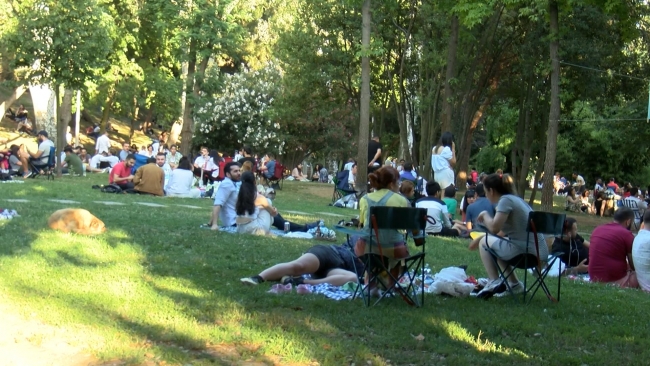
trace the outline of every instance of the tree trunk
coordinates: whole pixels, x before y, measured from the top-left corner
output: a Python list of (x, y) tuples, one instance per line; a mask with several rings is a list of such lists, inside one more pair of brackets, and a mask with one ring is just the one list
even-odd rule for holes
[(114, 101), (115, 93), (115, 85), (110, 85), (107, 96), (104, 102), (102, 113), (102, 117), (100, 121), (100, 129), (102, 134), (106, 130), (107, 124), (109, 120), (112, 107)]
[(443, 107), (441, 118), (441, 125), (442, 131), (451, 131), (452, 126), (451, 125), (453, 109), (453, 92), (451, 84), (451, 81), (455, 76), (457, 49), (459, 34), (459, 20), (456, 15), (452, 15), (451, 22), (451, 30), (448, 47), (446, 72), (444, 92)]
[(23, 95), (26, 90), (24, 86), (18, 86), (11, 95), (8, 99), (1, 103), (0, 104), (0, 118), (1, 120), (4, 116), (8, 108), (10, 108), (13, 104), (18, 99)]
[(370, 122), (370, 65), (369, 56), (371, 25), (371, 0), (364, 0), (362, 7), (362, 47), (361, 70), (360, 113), (357, 159), (357, 188), (362, 191), (367, 191), (368, 159), (369, 126)]
[(57, 104), (56, 93), (51, 89), (49, 85), (38, 85), (34, 86), (30, 86), (30, 94), (32, 98), (34, 110), (34, 131), (45, 130), (49, 136), (56, 136), (57, 113), (56, 115)]
[(533, 187), (529, 201), (529, 206), (533, 207), (534, 202), (536, 194), (538, 190), (538, 182), (540, 181), (543, 170), (544, 165), (544, 161), (542, 157), (543, 157), (547, 154), (545, 152), (545, 148), (542, 144), (542, 148), (539, 155), (538, 159), (538, 163), (536, 169)]
[[(188, 64), (188, 81), (187, 85), (188, 89), (192, 91), (192, 98), (187, 98), (183, 119), (183, 126), (181, 134), (181, 153), (188, 157), (191, 149), (192, 139), (194, 134), (193, 113), (193, 107), (195, 102), (198, 97), (202, 86), (200, 82), (196, 80), (197, 73), (196, 66), (196, 53), (194, 52)], [(200, 61), (198, 74), (202, 77), (198, 80), (202, 80), (208, 65), (209, 57), (206, 56)]]
[(554, 174), (557, 144), (557, 139), (560, 111), (559, 87), (560, 79), (559, 48), (559, 27), (558, 20), (559, 14), (558, 5), (556, 0), (549, 0), (550, 30), (551, 35), (550, 48), (551, 70), (551, 100), (547, 138), (546, 154), (544, 172), (542, 194), (542, 211), (552, 211), (553, 205), (553, 178)]
[(135, 130), (135, 126), (137, 123), (137, 119), (139, 114), (139, 110), (140, 106), (137, 100), (137, 96), (134, 96), (133, 100), (134, 104), (134, 108), (133, 113), (131, 120), (129, 136), (129, 145), (133, 144), (133, 138)]
[[(62, 173), (62, 162), (60, 158), (66, 143), (66, 138), (67, 128), (71, 119), (72, 100), (73, 94), (72, 90), (65, 89), (63, 95), (63, 99), (58, 109), (58, 114), (57, 131), (55, 145), (56, 143), (56, 160), (57, 162), (56, 167), (57, 177), (61, 177)], [(61, 90), (57, 87), (57, 91)]]

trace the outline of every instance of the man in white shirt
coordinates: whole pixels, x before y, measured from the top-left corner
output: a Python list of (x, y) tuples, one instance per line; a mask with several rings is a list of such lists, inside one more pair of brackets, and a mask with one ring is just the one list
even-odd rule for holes
[(640, 231), (633, 241), (632, 252), (632, 262), (634, 263), (635, 271), (639, 286), (643, 290), (650, 293), (650, 211), (646, 211), (643, 217), (644, 228)]
[[(36, 152), (32, 152), (27, 149), (25, 145), (21, 145), (20, 148), (19, 157), (23, 167), (29, 167), (31, 162), (35, 167), (39, 168), (47, 165), (51, 148), (55, 147), (53, 142), (48, 139), (48, 133), (43, 130), (37, 133), (37, 138), (39, 142), (38, 149)], [(31, 176), (32, 172), (25, 168), (24, 178)]]
[(354, 164), (355, 166), (356, 164), (356, 163), (353, 158), (349, 158), (348, 162), (344, 165), (344, 170), (351, 170)]
[(594, 187), (594, 193), (597, 193), (605, 189), (601, 178), (598, 178)]
[(233, 161), (238, 162), (239, 162), (239, 160), (243, 158), (243, 155), (240, 154), (240, 150), (235, 150), (235, 155), (234, 153)]
[(98, 154), (107, 153), (111, 146), (111, 142), (108, 136), (108, 132), (106, 131), (97, 139), (96, 143), (96, 147), (95, 154)]
[(575, 188), (577, 193), (582, 193), (586, 185), (584, 178), (576, 172), (573, 172), (573, 175), (572, 175), (575, 180), (575, 183), (573, 184)]
[(156, 164), (163, 170), (164, 174), (164, 187), (166, 187), (169, 181), (169, 180), (172, 170), (170, 166), (166, 161), (166, 157), (165, 153), (158, 153), (156, 156)]
[[(113, 155), (111, 149), (106, 152), (101, 154), (97, 154), (92, 157), (89, 164), (91, 172), (103, 172), (107, 173), (119, 162), (119, 158)], [(102, 162), (108, 163), (109, 167), (104, 169), (98, 168)]]
[(239, 191), (239, 183), (241, 175), (240, 166), (238, 162), (229, 162), (224, 166), (225, 177), (219, 186), (215, 194), (213, 210), (210, 222), (208, 225), (212, 230), (219, 230), (219, 220), (221, 220), (222, 226), (229, 227), (235, 226), (237, 216), (235, 208)]
[(438, 235), (443, 236), (458, 237), (465, 228), (458, 224), (452, 224), (449, 219), (449, 213), (446, 204), (440, 199), (441, 191), (440, 184), (434, 181), (427, 183), (426, 190), (428, 196), (420, 199), (415, 204), (415, 208), (423, 208), (427, 209), (427, 224), (425, 230), (426, 233), (430, 235)]
[(207, 185), (208, 180), (213, 183), (214, 179), (212, 175), (213, 171), (218, 171), (218, 167), (210, 156), (207, 147), (202, 146), (200, 152), (201, 150), (201, 154), (196, 158), (194, 162), (194, 175), (202, 179), (203, 185)]
[(355, 190), (356, 184), (357, 169), (357, 165), (358, 164), (354, 163), (353, 164), (351, 167), (350, 172), (348, 175), (348, 181), (349, 187), (353, 190)]
[(644, 201), (637, 197), (638, 195), (638, 188), (632, 187), (629, 192), (630, 192), (630, 197), (624, 198), (622, 203), (625, 207), (629, 208), (634, 211), (635, 217), (635, 226), (639, 227), (643, 216), (649, 205)]

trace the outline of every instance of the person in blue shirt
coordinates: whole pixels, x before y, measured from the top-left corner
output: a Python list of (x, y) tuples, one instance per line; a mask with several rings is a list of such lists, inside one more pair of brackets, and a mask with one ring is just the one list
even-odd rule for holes
[(269, 152), (265, 155), (264, 160), (265, 162), (260, 169), (260, 170), (267, 181), (273, 177), (275, 173), (276, 163), (274, 154)]
[(478, 216), (482, 211), (486, 211), (494, 215), (494, 207), (492, 203), (485, 197), (485, 190), (483, 184), (478, 184), (475, 189), (475, 194), (476, 200), (471, 204), (467, 207), (466, 216), (466, 225), (468, 230), (472, 230), (476, 225)]

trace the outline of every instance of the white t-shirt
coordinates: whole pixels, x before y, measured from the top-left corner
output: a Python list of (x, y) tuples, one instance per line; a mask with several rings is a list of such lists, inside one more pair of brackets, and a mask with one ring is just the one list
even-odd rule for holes
[(100, 162), (109, 162), (111, 168), (113, 168), (118, 162), (119, 164), (119, 158), (115, 156), (105, 156), (97, 154), (91, 158), (90, 163), (89, 163), (91, 168), (96, 169), (99, 165)]
[(169, 179), (165, 185), (165, 191), (167, 195), (189, 195), (192, 187), (194, 177), (192, 171), (183, 169), (175, 169), (170, 173)]
[(111, 143), (109, 137), (105, 134), (104, 134), (97, 138), (96, 147), (96, 154), (100, 154), (104, 152), (108, 152), (111, 146)]
[(427, 209), (427, 222), (425, 232), (430, 233), (440, 233), (443, 227), (451, 227), (451, 223), (449, 220), (449, 213), (446, 204), (440, 199), (433, 197), (424, 197), (415, 202), (415, 208), (423, 208)]
[(167, 186), (168, 183), (172, 172), (172, 170), (169, 164), (167, 163), (166, 163), (160, 168), (163, 170), (164, 174), (164, 186)]
[(354, 165), (354, 162), (349, 162), (344, 165), (344, 170), (351, 170), (353, 165)]
[(445, 146), (438, 155), (436, 152), (436, 147), (434, 147), (432, 151), (432, 156), (431, 163), (433, 171), (441, 171), (447, 169), (451, 169), (451, 164), (450, 166), (449, 160), (451, 160), (453, 156), (452, 152), (450, 148)]
[(50, 149), (55, 147), (53, 142), (51, 140), (47, 139), (40, 143), (37, 150), (42, 152), (42, 154), (40, 158), (38, 158), (40, 164), (44, 165), (48, 163), (49, 156), (50, 152)]
[(209, 171), (218, 170), (218, 166), (214, 163), (213, 159), (209, 156), (205, 157), (201, 155), (195, 159), (194, 164), (206, 171)]
[(632, 257), (639, 285), (644, 291), (650, 292), (650, 231), (645, 229), (639, 231), (633, 242), (632, 253)]

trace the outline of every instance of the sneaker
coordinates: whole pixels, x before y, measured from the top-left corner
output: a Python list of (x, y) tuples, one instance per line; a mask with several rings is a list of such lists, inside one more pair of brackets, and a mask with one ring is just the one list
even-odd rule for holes
[(240, 279), (240, 282), (245, 285), (257, 285), (260, 283), (258, 278), (256, 277), (246, 277)]
[(486, 285), (482, 290), (477, 293), (477, 298), (488, 299), (494, 295), (495, 293), (499, 293), (505, 290), (505, 284), (501, 278), (496, 278), (498, 279), (493, 280)]
[(296, 292), (299, 294), (308, 294), (312, 293), (311, 286), (306, 284), (301, 284), (296, 287)]
[[(524, 289), (524, 285), (521, 281), (517, 281), (519, 282), (515, 284), (510, 284), (511, 289), (514, 294), (519, 294), (524, 292), (525, 288)], [(509, 291), (508, 292), (506, 287), (502, 292), (493, 294), (496, 297), (504, 297), (508, 295)]]

